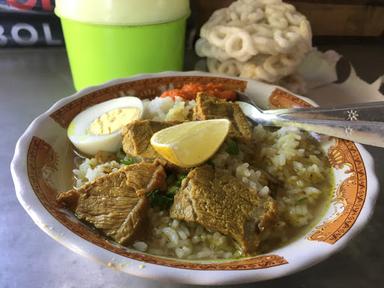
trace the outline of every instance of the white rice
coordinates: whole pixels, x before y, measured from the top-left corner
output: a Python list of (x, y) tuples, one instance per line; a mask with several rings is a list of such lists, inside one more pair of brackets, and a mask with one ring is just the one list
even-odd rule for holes
[(152, 238), (147, 242), (149, 247), (147, 252), (158, 255), (189, 259), (202, 259), (206, 258), (213, 259), (238, 257), (243, 254), (232, 239), (217, 232), (210, 232), (200, 225), (176, 220), (169, 217), (168, 211), (159, 211), (155, 209), (150, 209), (149, 214), (151, 224), (153, 228), (152, 233)]
[(182, 121), (186, 120), (189, 114), (195, 105), (195, 101), (185, 101), (180, 97), (175, 97), (175, 101), (170, 97), (166, 97), (162, 98), (158, 97), (150, 101), (147, 99), (143, 101), (144, 107), (144, 112), (143, 117), (146, 119), (150, 119), (158, 121)]
[(132, 246), (134, 247), (132, 248), (136, 248), (135, 249), (140, 251), (143, 252), (147, 251), (148, 247), (148, 244), (144, 242), (140, 241), (136, 241)]
[[(281, 185), (274, 197), (277, 201), (279, 212), (279, 221), (276, 227), (276, 235), (268, 235), (286, 242), (288, 238), (288, 230), (298, 229), (311, 223), (316, 213), (311, 212), (320, 204), (321, 199), (329, 188), (329, 165), (325, 156), (317, 143), (310, 139), (309, 134), (294, 128), (283, 128), (272, 131), (259, 125), (254, 127), (252, 136), (259, 155), (257, 167), (251, 165), (252, 161), (247, 158), (246, 148), (239, 144), (240, 152), (236, 155), (229, 155), (224, 144), (211, 160), (215, 168), (225, 169), (231, 173), (255, 191), (261, 197), (270, 196), (273, 190), (270, 186), (271, 179)], [(160, 211), (151, 208), (148, 214), (152, 229), (152, 236), (150, 240), (136, 242), (131, 246), (136, 250), (153, 254), (188, 259), (202, 259), (237, 258), (242, 256), (242, 252), (232, 239), (217, 232), (212, 232), (197, 224), (180, 221), (170, 218), (168, 211)], [(152, 101), (144, 100), (144, 118), (161, 121), (185, 121), (195, 105), (195, 101), (183, 102), (181, 98), (168, 98), (156, 98)], [(94, 159), (85, 159), (74, 172), (76, 180), (75, 186), (79, 187), (85, 183), (103, 175), (119, 169), (122, 165), (114, 161), (98, 165)]]
[(87, 182), (91, 182), (97, 178), (118, 170), (125, 165), (122, 165), (115, 161), (113, 161), (101, 164), (98, 164), (95, 158), (89, 159), (85, 158), (82, 162), (78, 167), (79, 168), (72, 170), (75, 178), (75, 187), (78, 188), (85, 184)]

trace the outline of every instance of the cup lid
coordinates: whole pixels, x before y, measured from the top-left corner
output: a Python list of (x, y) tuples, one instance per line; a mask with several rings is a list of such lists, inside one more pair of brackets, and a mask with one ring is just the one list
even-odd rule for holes
[(116, 25), (141, 25), (162, 23), (172, 21), (186, 16), (190, 13), (189, 0), (56, 0), (56, 4), (55, 13), (60, 17), (91, 24)]

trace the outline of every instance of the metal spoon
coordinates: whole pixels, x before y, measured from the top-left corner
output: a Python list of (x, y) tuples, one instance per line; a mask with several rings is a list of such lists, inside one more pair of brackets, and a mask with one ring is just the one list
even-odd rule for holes
[(360, 143), (380, 147), (384, 147), (384, 101), (354, 104), (343, 106), (324, 108), (302, 108), (269, 110), (263, 110), (256, 106), (250, 97), (242, 93), (238, 93), (238, 100), (237, 102), (244, 113), (250, 120), (256, 123), (268, 126), (275, 126), (282, 127), (291, 126), (318, 133), (336, 137)]

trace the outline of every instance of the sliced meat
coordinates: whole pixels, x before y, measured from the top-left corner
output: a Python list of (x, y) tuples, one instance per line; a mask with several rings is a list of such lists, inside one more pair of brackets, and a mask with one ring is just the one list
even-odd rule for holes
[(164, 190), (166, 189), (166, 174), (161, 162), (162, 161), (155, 161), (153, 164), (149, 163), (142, 163), (134, 165), (131, 165), (125, 168), (124, 171), (126, 175), (126, 182), (127, 186), (133, 188), (138, 196), (144, 196), (149, 193), (157, 189)]
[(138, 156), (144, 158), (151, 158), (153, 159), (159, 157), (159, 156), (150, 144), (150, 140), (153, 134), (160, 130), (167, 128), (175, 124), (174, 123), (168, 122), (161, 122), (146, 120), (138, 120), (140, 121), (135, 121), (125, 126), (122, 131), (123, 138), (122, 143), (124, 152), (133, 156)]
[(143, 195), (156, 189), (164, 189), (166, 185), (166, 175), (162, 166), (157, 163), (143, 163), (131, 165), (101, 177), (77, 190), (73, 189), (59, 194), (57, 198), (58, 202), (72, 210), (79, 219), (90, 223), (120, 244), (129, 244), (139, 229), (140, 225), (146, 216), (148, 205), (148, 199)]
[(225, 170), (215, 170), (210, 166), (207, 165), (196, 168), (189, 173), (180, 190), (175, 196), (173, 205), (170, 211), (171, 217), (175, 219), (198, 223), (209, 230), (218, 231), (225, 235), (231, 236), (243, 249), (244, 253), (252, 253), (256, 251), (261, 241), (262, 233), (268, 230), (277, 218), (277, 207), (276, 203), (272, 198), (262, 199), (258, 196), (256, 191), (249, 188), (238, 179)]
[(196, 98), (196, 105), (193, 112), (193, 120), (203, 120), (225, 118), (229, 119), (231, 121), (232, 125), (229, 132), (229, 137), (232, 137), (240, 139), (249, 140), (251, 139), (252, 133), (251, 127), (246, 118), (244, 114), (238, 104), (230, 102), (203, 94), (204, 93), (199, 93)]

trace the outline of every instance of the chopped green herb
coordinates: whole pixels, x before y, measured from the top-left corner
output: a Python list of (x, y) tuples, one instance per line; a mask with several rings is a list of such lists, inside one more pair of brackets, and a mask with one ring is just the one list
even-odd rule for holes
[(305, 197), (298, 199), (296, 202), (296, 204), (301, 205), (299, 204), (303, 204), (306, 200), (306, 198)]
[(229, 139), (225, 142), (227, 143), (227, 147), (226, 152), (230, 154), (231, 155), (238, 155), (239, 153), (239, 149), (238, 145), (234, 140), (230, 139)]
[(137, 160), (135, 158), (126, 156), (125, 158), (119, 160), (120, 163), (126, 165), (131, 165), (137, 163)]
[(161, 209), (162, 210), (169, 209), (171, 206), (173, 202), (174, 195), (170, 193), (165, 194), (165, 195), (158, 189), (156, 189), (148, 195), (150, 202), (152, 208), (157, 207)]
[(176, 185), (180, 187), (183, 179), (184, 179), (188, 176), (185, 174), (181, 174), (179, 175), (178, 175), (176, 183)]
[(166, 193), (163, 192), (158, 189), (157, 189), (147, 195), (150, 201), (150, 203), (152, 208), (157, 207), (162, 210), (165, 210), (170, 208), (173, 203), (175, 194), (177, 193), (180, 188), (182, 180), (188, 175), (184, 174), (179, 174), (177, 177), (176, 174), (170, 174), (167, 178), (168, 189)]
[(157, 189), (150, 193), (148, 195), (149, 200), (152, 208), (157, 207), (162, 210), (165, 210), (170, 208), (173, 203), (175, 194), (177, 193), (180, 188), (182, 180), (188, 175), (183, 174), (179, 174), (176, 178), (176, 174), (170, 174), (167, 178), (168, 187), (169, 187), (166, 193), (163, 192), (158, 189)]
[(168, 193), (170, 194), (174, 194), (172, 195), (176, 194), (177, 190), (178, 191), (180, 187), (178, 186), (170, 186), (172, 187), (168, 188)]

